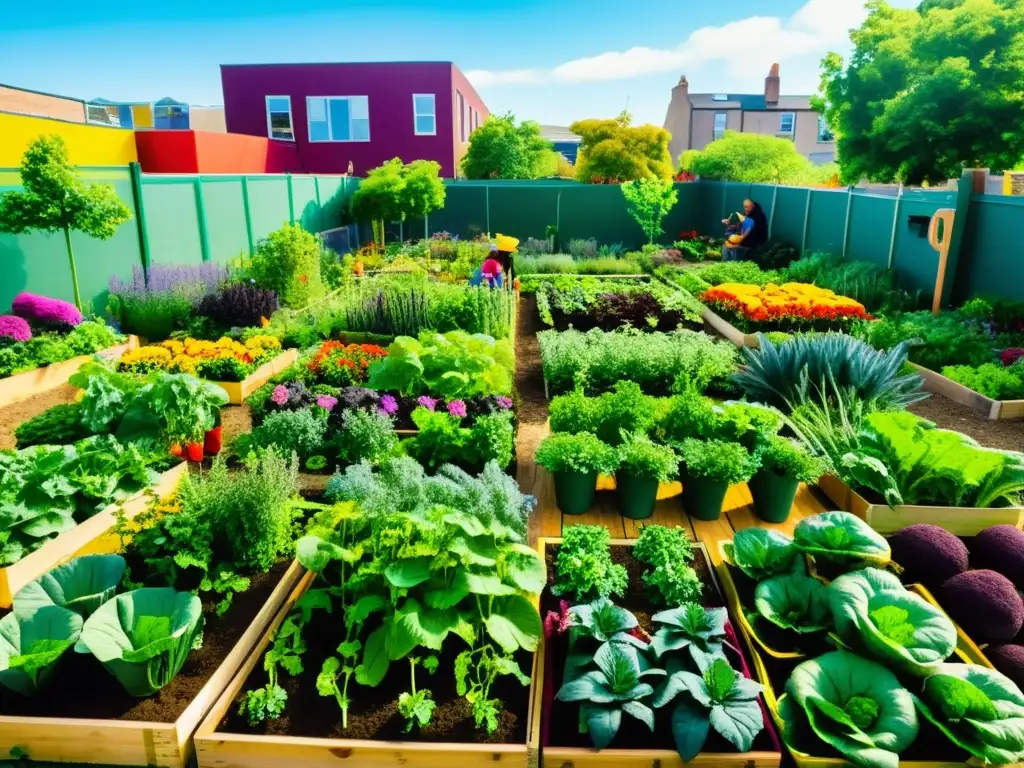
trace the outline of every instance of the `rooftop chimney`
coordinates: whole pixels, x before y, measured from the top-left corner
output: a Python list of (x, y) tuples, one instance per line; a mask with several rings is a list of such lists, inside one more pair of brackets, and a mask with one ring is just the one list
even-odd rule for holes
[(692, 106), (689, 97), (689, 86), (687, 78), (684, 74), (672, 89), (670, 102), (665, 120), (664, 127), (671, 135), (669, 150), (674, 161), (683, 152), (690, 149), (690, 126)]
[(778, 105), (780, 94), (780, 83), (779, 64), (776, 63), (772, 65), (769, 75), (765, 81), (765, 97), (766, 105), (770, 107)]

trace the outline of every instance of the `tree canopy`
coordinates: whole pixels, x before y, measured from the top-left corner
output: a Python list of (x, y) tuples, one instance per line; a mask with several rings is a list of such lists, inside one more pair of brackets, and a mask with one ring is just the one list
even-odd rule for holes
[(824, 59), (820, 92), (815, 101), (836, 134), (843, 181), (850, 184), (865, 178), (882, 182), (937, 183), (959, 176), (964, 167), (1012, 168), (1024, 154), (1024, 0), (926, 0), (916, 9), (895, 9), (882, 0), (870, 0), (868, 20), (851, 34), (855, 50), (847, 63), (834, 52)]
[(717, 179), (753, 183), (794, 184), (827, 184), (835, 173), (835, 165), (815, 166), (797, 151), (793, 141), (772, 136), (727, 131), (723, 137), (710, 143), (704, 150), (691, 150), (683, 153), (680, 159), (680, 170), (692, 173), (704, 179)]
[(469, 179), (526, 179), (541, 178), (554, 175), (556, 171), (557, 155), (552, 144), (540, 136), (540, 125), (529, 120), (518, 124), (513, 113), (502, 115), (492, 115), (470, 135), (469, 146), (461, 164), (462, 173)]
[(650, 125), (632, 126), (630, 116), (624, 112), (614, 119), (590, 119), (576, 122), (570, 126), (570, 130), (581, 138), (576, 168), (577, 180), (589, 183), (617, 183), (645, 179), (669, 180), (673, 175), (672, 159), (668, 149), (671, 136), (666, 130)]
[(434, 161), (417, 160), (405, 165), (399, 158), (395, 158), (370, 171), (354, 194), (352, 200), (353, 216), (372, 223), (375, 241), (380, 245), (384, 244), (383, 223), (422, 217), (444, 206), (446, 195), (445, 183), (439, 178), (440, 165)]

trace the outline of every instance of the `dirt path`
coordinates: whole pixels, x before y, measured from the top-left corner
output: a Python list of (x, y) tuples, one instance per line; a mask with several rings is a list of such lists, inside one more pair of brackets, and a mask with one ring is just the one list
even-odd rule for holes
[(12, 449), (16, 447), (14, 432), (18, 426), (54, 406), (74, 402), (78, 389), (66, 384), (15, 404), (0, 408), (0, 449)]
[[(537, 446), (547, 433), (548, 405), (544, 390), (544, 380), (537, 333), (543, 326), (537, 314), (535, 295), (521, 295), (517, 320), (515, 388), (519, 396), (519, 428), (517, 442), (517, 459), (518, 463), (517, 480), (522, 490), (540, 498), (542, 489), (536, 481), (536, 468), (534, 457)], [(539, 534), (540, 526), (539, 508), (540, 503), (530, 521), (530, 540), (534, 541)]]

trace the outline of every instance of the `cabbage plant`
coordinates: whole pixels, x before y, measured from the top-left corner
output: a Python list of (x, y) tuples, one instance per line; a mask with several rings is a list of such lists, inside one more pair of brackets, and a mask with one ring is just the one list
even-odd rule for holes
[(865, 521), (850, 513), (839, 511), (829, 511), (802, 519), (794, 529), (794, 546), (800, 551), (839, 564), (855, 567), (869, 565), (883, 566), (891, 562), (891, 549), (886, 539), (872, 529)]
[(45, 605), (30, 612), (10, 613), (0, 620), (0, 685), (25, 696), (32, 696), (53, 677), (64, 654), (76, 643), (83, 628), (83, 619), (77, 613), (57, 605)]
[(832, 619), (829, 603), (829, 588), (820, 580), (806, 574), (806, 568), (801, 562), (793, 572), (771, 577), (760, 582), (755, 589), (754, 602), (758, 613), (768, 621), (783, 629), (802, 634), (821, 632), (831, 627)]
[(799, 553), (793, 544), (793, 540), (778, 531), (754, 527), (737, 532), (732, 542), (724, 544), (724, 553), (727, 559), (751, 579), (759, 580), (789, 572), (795, 559)]
[(119, 555), (105, 555), (89, 555), (78, 557), (50, 571), (24, 587), (15, 594), (13, 602), (15, 611), (19, 613), (32, 613), (42, 606), (55, 605), (69, 609), (86, 618), (113, 596), (126, 568), (125, 559)]
[(85, 623), (76, 650), (93, 654), (130, 694), (139, 697), (151, 695), (165, 686), (177, 675), (195, 644), (201, 641), (202, 605), (198, 596), (168, 588), (143, 588), (119, 595), (103, 604)]

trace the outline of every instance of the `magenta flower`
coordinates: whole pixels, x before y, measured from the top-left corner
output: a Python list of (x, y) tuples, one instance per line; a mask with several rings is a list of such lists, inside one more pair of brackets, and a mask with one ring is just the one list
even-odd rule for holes
[(398, 411), (399, 407), (398, 403), (395, 397), (391, 395), (384, 395), (380, 398), (379, 405), (379, 410), (386, 415), (393, 415)]
[(4, 315), (0, 317), (0, 337), (5, 337), (17, 342), (24, 342), (32, 339), (32, 333), (30, 327), (26, 321), (19, 317), (11, 315)]
[(289, 397), (289, 393), (286, 387), (282, 385), (277, 385), (274, 389), (271, 396), (271, 400), (278, 405), (281, 406), (285, 405), (288, 401)]
[(330, 411), (337, 405), (338, 399), (329, 395), (320, 395), (316, 401), (316, 405), (325, 410)]
[(448, 403), (447, 408), (449, 414), (457, 418), (464, 418), (467, 414), (467, 410), (465, 402), (461, 400), (454, 400)]
[(417, 398), (417, 403), (430, 411), (434, 411), (439, 400), (425, 395)]
[(545, 637), (550, 638), (555, 635), (565, 634), (572, 627), (572, 616), (570, 612), (570, 604), (564, 600), (560, 600), (558, 611), (549, 611), (545, 617), (543, 625)]
[(508, 397), (502, 396), (495, 397), (495, 401), (499, 407), (505, 410), (511, 409), (513, 405), (512, 399)]
[(15, 297), (11, 305), (13, 314), (28, 320), (51, 325), (57, 325), (76, 326), (83, 321), (82, 313), (73, 305), (64, 301), (25, 292), (21, 292)]

